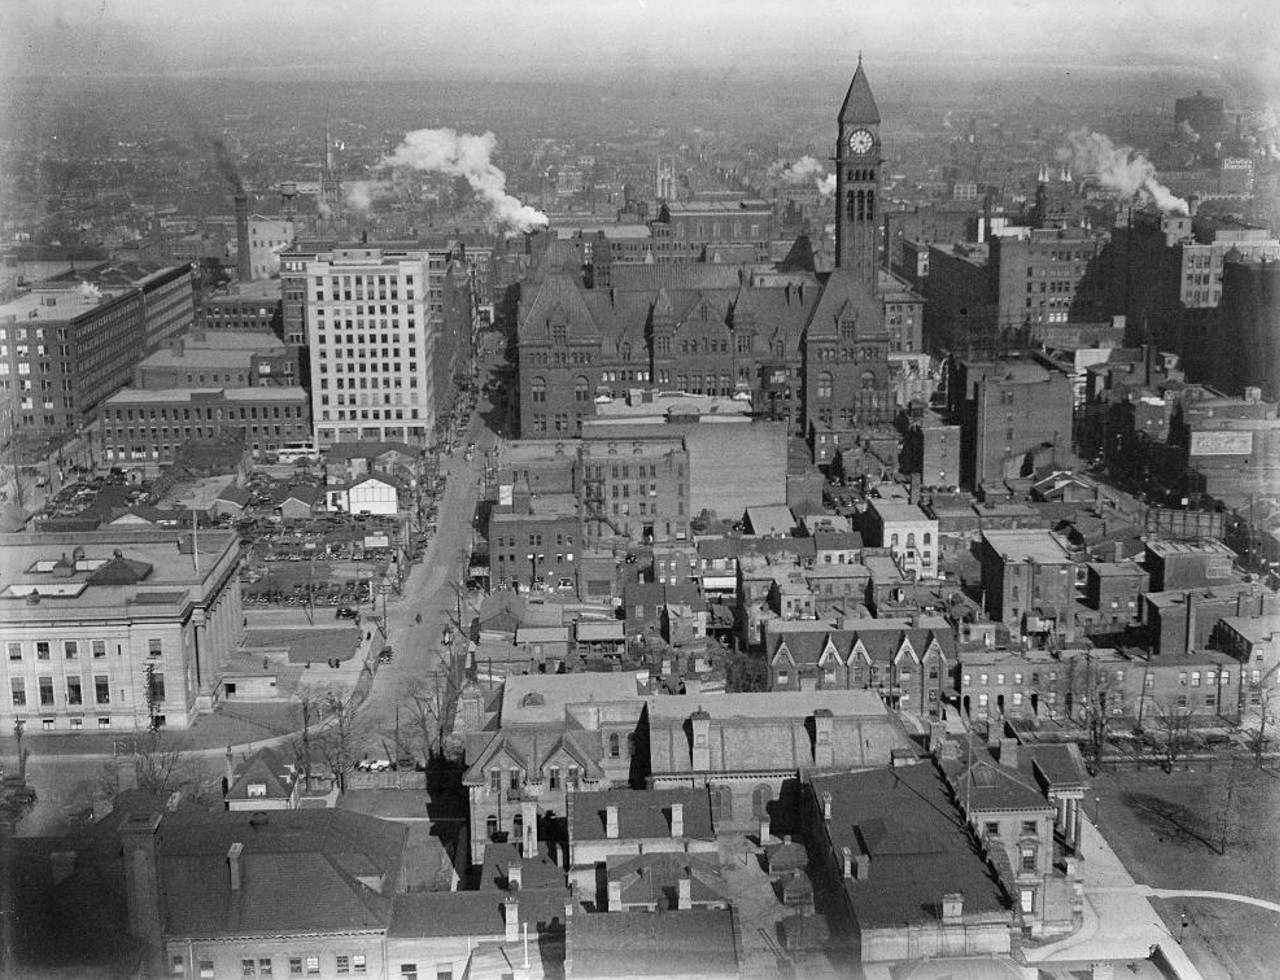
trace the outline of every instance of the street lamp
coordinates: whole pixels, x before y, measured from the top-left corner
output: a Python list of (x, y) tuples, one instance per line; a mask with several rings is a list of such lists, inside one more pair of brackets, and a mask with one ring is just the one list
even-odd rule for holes
[(1185, 910), (1181, 913), (1180, 924), (1180, 930), (1178, 939), (1178, 943), (1182, 944), (1185, 937), (1185, 933), (1189, 923), (1189, 915)]
[(1095, 818), (1094, 822), (1096, 828), (1100, 828), (1100, 796), (1095, 796)]

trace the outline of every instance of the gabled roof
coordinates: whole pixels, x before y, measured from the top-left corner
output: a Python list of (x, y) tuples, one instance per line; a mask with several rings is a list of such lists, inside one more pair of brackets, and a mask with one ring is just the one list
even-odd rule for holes
[(1017, 770), (990, 760), (979, 758), (966, 768), (961, 768), (950, 777), (957, 796), (971, 812), (994, 811), (1037, 811), (1052, 807), (1037, 787)]
[(841, 123), (880, 123), (880, 115), (869, 85), (860, 57), (838, 118)]
[(293, 770), (272, 748), (262, 748), (244, 763), (226, 795), (226, 799), (250, 799), (248, 788), (250, 784), (265, 785), (265, 798), (260, 794), (252, 798), (285, 799), (291, 797), (296, 778)]
[(810, 338), (839, 336), (841, 322), (851, 318), (855, 321), (856, 337), (878, 336), (884, 332), (883, 309), (869, 287), (849, 269), (836, 269), (828, 276), (820, 297), (806, 326), (805, 335)]
[(575, 975), (605, 980), (615, 977), (647, 977), (696, 976), (714, 980), (739, 977), (733, 914), (730, 910), (693, 909), (649, 914), (575, 914), (566, 925), (566, 959), (571, 958)]
[(686, 853), (658, 852), (611, 858), (607, 863), (606, 874), (610, 882), (618, 881), (621, 886), (621, 897), (624, 904), (655, 904), (658, 910), (676, 909), (679, 878), (686, 876), (690, 879), (690, 898), (694, 905), (726, 902), (726, 885), (717, 865), (708, 860)]

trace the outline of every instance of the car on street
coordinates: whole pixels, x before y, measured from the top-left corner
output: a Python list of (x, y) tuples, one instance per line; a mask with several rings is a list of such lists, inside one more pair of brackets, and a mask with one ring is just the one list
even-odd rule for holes
[(381, 664), (386, 664), (391, 662), (393, 657), (393, 650), (391, 646), (386, 646), (379, 652), (378, 661)]

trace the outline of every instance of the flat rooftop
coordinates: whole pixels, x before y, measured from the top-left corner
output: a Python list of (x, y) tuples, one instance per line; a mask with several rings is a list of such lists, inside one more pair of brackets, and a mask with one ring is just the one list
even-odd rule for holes
[(234, 403), (287, 402), (308, 402), (308, 397), (302, 386), (270, 386), (266, 387), (227, 388), (176, 388), (149, 390), (126, 388), (115, 393), (105, 400), (104, 405), (129, 405), (141, 403), (152, 403), (191, 402), (199, 397), (210, 398), (220, 395), (228, 402)]
[(546, 725), (565, 721), (567, 707), (589, 704), (632, 703), (638, 708), (647, 693), (647, 672), (642, 672), (646, 679), (643, 690), (636, 672), (618, 673), (581, 673), (558, 675), (510, 675), (504, 683), (501, 699), (501, 723), (504, 728), (515, 725)]
[(1071, 559), (1061, 538), (1051, 531), (1039, 529), (1015, 529), (1011, 530), (989, 530), (983, 532), (983, 537), (998, 555), (1006, 562), (1034, 562), (1044, 564), (1068, 564)]
[(1194, 541), (1182, 541), (1154, 540), (1146, 542), (1146, 547), (1153, 555), (1163, 558), (1190, 555), (1211, 555), (1228, 556), (1234, 560), (1236, 552), (1221, 542), (1214, 539), (1201, 539)]
[(873, 499), (869, 504), (880, 516), (885, 523), (903, 523), (933, 521), (919, 505), (897, 500)]
[(648, 701), (650, 721), (669, 723), (681, 721), (700, 709), (716, 720), (734, 719), (791, 719), (808, 717), (817, 709), (828, 709), (834, 716), (887, 717), (887, 708), (877, 693), (869, 690), (783, 691), (705, 695), (670, 695), (649, 697)]

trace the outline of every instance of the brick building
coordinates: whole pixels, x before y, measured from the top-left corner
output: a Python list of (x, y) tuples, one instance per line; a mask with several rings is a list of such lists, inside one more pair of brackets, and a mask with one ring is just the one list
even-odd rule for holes
[(985, 599), (985, 610), (992, 619), (1002, 622), (1016, 635), (1036, 634), (1044, 639), (1053, 636), (1070, 640), (1074, 629), (1077, 576), (1077, 564), (1060, 535), (1048, 530), (984, 530), (979, 548), (982, 573), (981, 586)]
[(198, 387), (151, 390), (125, 389), (108, 398), (101, 409), (103, 460), (115, 462), (126, 461), (171, 462), (180, 446), (188, 440), (210, 440), (230, 438), (246, 445), (254, 452), (271, 452), (288, 442), (310, 441), (311, 423), (307, 393), (300, 387), (213, 388)]

